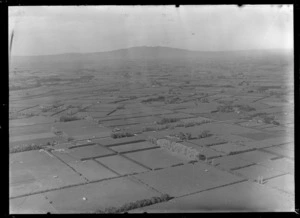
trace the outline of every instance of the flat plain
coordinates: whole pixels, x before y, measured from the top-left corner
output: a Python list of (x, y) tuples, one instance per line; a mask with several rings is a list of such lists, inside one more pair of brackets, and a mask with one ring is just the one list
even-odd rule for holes
[[(292, 54), (286, 51), (212, 52), (192, 52), (163, 47), (137, 47), (109, 53), (80, 54), (43, 57), (14, 57), (10, 71), (9, 86), (10, 90), (9, 131), (10, 213), (97, 213), (127, 207), (126, 211), (134, 213), (147, 212), (257, 211), (294, 211), (294, 135), (293, 98), (293, 90), (290, 76), (293, 72)], [(160, 144), (158, 139), (165, 139)]]

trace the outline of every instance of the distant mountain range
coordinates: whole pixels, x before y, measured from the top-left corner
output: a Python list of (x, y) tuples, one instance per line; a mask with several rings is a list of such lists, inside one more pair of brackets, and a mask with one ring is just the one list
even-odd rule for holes
[(150, 59), (197, 59), (201, 58), (208, 59), (214, 58), (215, 59), (250, 58), (273, 57), (281, 56), (292, 57), (294, 51), (290, 50), (282, 50), (278, 49), (270, 50), (254, 50), (232, 51), (193, 51), (175, 48), (156, 46), (158, 47), (151, 47), (144, 46), (140, 47), (135, 47), (111, 51), (102, 52), (86, 53), (69, 53), (49, 55), (31, 56), (12, 56), (12, 62), (49, 62), (53, 63), (60, 62), (58, 63), (68, 62), (66, 63), (75, 62), (98, 62), (102, 60), (127, 60)]
[(252, 50), (244, 50), (222, 51), (195, 51), (183, 49), (167, 47), (159, 46), (152, 47), (150, 46), (142, 46), (138, 47), (134, 47), (115, 50), (109, 51), (98, 52), (80, 53), (63, 53), (59, 54), (39, 55), (27, 55), (29, 56), (18, 55), (12, 56), (15, 57), (20, 57), (18, 58), (25, 57), (36, 57), (34, 58), (41, 57), (52, 57), (57, 56), (61, 57), (64, 56), (69, 57), (73, 57), (85, 55), (98, 55), (109, 56), (113, 55), (120, 56), (134, 56), (138, 55), (140, 58), (140, 55), (152, 56), (157, 54), (182, 55), (187, 55), (194, 54), (192, 55), (207, 54), (215, 54), (219, 53), (221, 54), (230, 53), (234, 54), (243, 53), (255, 53), (270, 52), (283, 53), (281, 52), (288, 53), (293, 52), (292, 50), (280, 49), (274, 49)]

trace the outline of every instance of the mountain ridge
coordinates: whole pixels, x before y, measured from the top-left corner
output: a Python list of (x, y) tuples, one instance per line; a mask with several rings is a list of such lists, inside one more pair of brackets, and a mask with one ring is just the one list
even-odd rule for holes
[(167, 52), (165, 51), (174, 52), (192, 53), (195, 54), (216, 54), (221, 53), (219, 54), (230, 53), (241, 53), (262, 52), (280, 52), (278, 51), (285, 52), (293, 52), (293, 49), (262, 49), (236, 50), (232, 50), (212, 51), (190, 50), (186, 49), (170, 47), (162, 46), (135, 46), (137, 47), (132, 47), (113, 50), (106, 51), (92, 52), (76, 52), (60, 53), (54, 54), (32, 55), (12, 55), (12, 57), (19, 58), (34, 57), (32, 58), (43, 57), (64, 56), (73, 56), (92, 55), (96, 55), (116, 53), (128, 53), (132, 52), (137, 51), (147, 52), (155, 50), (159, 50), (162, 52)]

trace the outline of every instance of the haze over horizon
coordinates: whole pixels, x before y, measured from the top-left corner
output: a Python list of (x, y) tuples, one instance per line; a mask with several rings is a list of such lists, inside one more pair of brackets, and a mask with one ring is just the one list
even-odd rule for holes
[(50, 55), (72, 53), (91, 53), (111, 51), (136, 47), (164, 47), (175, 48), (193, 51), (231, 51), (248, 50), (293, 49), (293, 7), (285, 5), (281, 7), (271, 6), (246, 6), (241, 9), (235, 6), (182, 6), (178, 8), (171, 6), (62, 6), (9, 7), (9, 36), (14, 31), (13, 45), (11, 55), (18, 56)]
[(226, 52), (224, 53), (237, 52), (246, 52), (265, 51), (263, 52), (272, 51), (279, 51), (292, 52), (293, 50), (292, 48), (272, 49), (258, 49), (238, 50), (228, 50), (212, 51), (194, 50), (190, 50), (179, 48), (170, 47), (162, 46), (137, 46), (135, 47), (123, 48), (112, 50), (107, 51), (85, 52), (74, 52), (60, 53), (50, 54), (30, 55), (12, 55), (12, 57), (30, 57), (47, 56), (51, 56), (70, 55), (76, 55), (95, 54), (106, 53), (117, 52), (126, 50), (129, 51), (133, 49), (162, 49), (169, 50), (167, 49), (187, 52), (206, 53), (221, 53)]

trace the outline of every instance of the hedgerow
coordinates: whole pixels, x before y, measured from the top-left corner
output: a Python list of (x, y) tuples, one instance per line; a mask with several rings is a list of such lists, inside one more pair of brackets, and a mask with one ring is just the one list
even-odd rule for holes
[(97, 210), (96, 213), (123, 213), (134, 209), (143, 207), (158, 203), (167, 201), (173, 198), (166, 194), (164, 194), (158, 197), (153, 197), (149, 199), (138, 200), (138, 201), (127, 203), (119, 207), (110, 207), (106, 208), (103, 210)]

